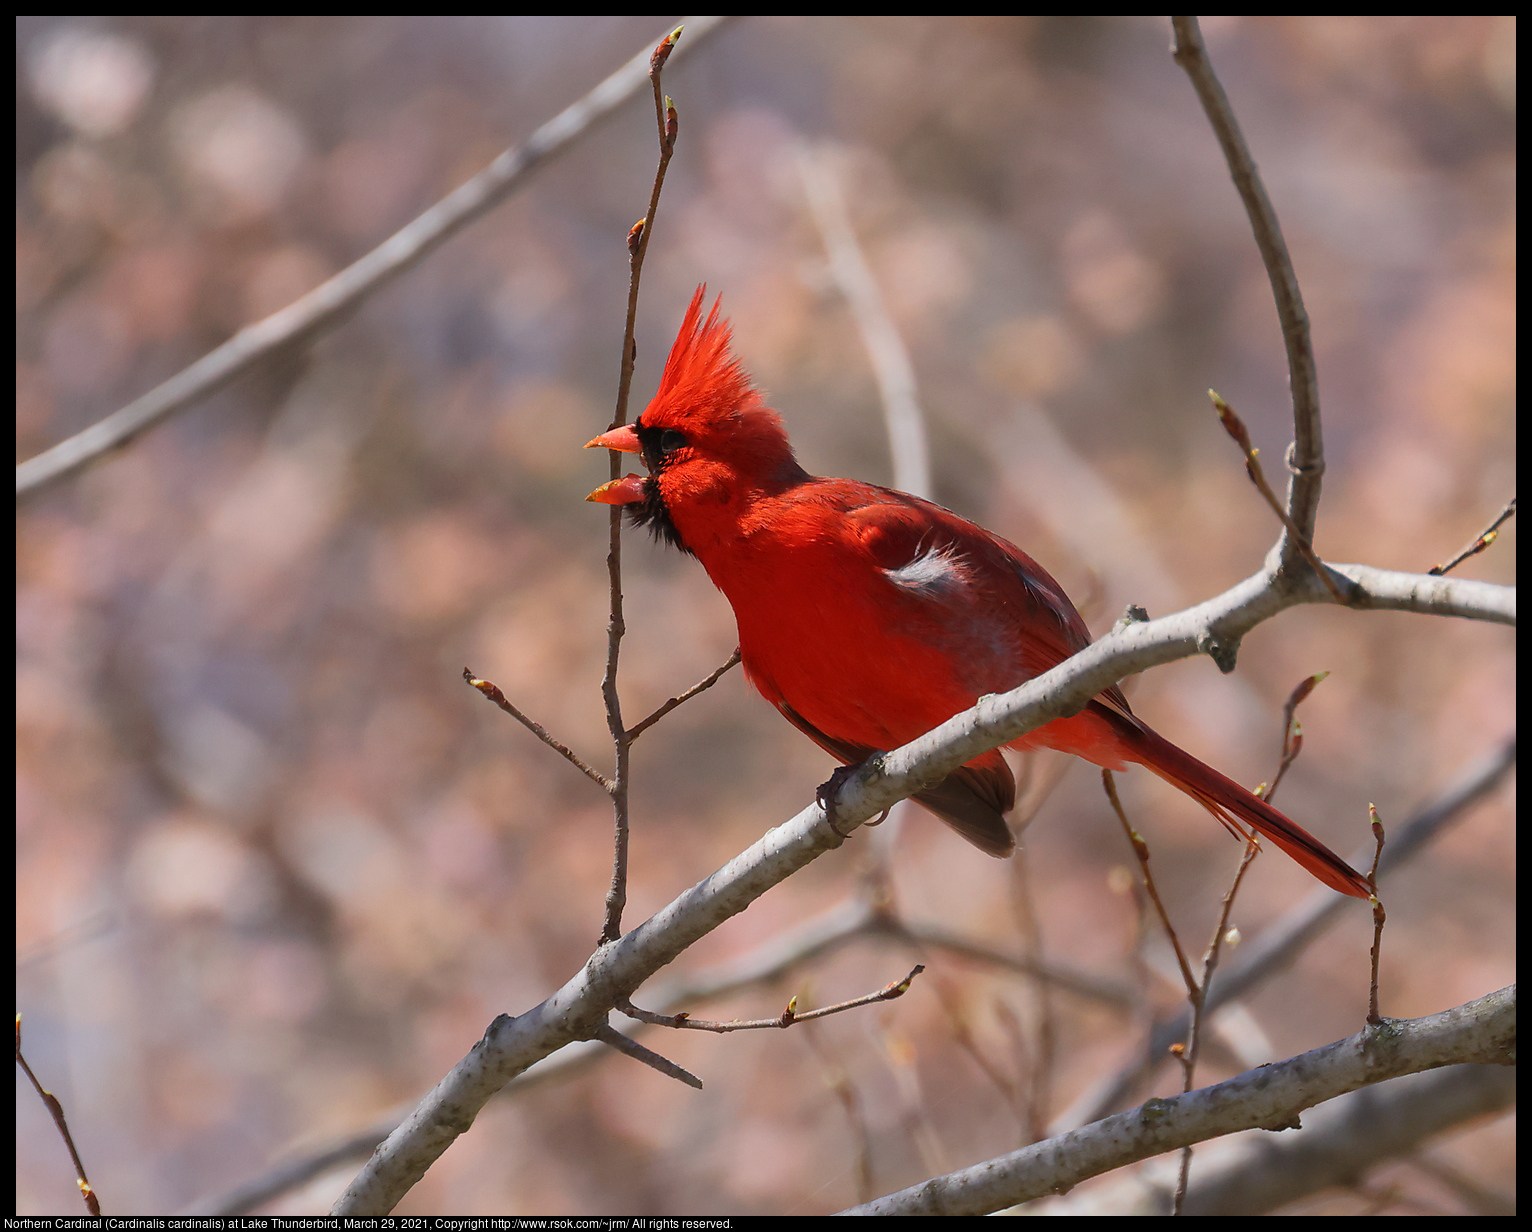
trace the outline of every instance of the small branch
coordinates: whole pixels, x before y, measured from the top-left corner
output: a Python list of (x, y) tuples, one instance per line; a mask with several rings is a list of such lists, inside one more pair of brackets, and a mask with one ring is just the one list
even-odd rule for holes
[(730, 670), (741, 662), (741, 651), (737, 646), (728, 660), (706, 678), (680, 695), (670, 698), (651, 714), (625, 733), (626, 739), (630, 745), (641, 734), (656, 722), (685, 702), (709, 688)]
[[(609, 598), (608, 650), (602, 686), (607, 721), (615, 752), (615, 768), (611, 789), (614, 807), (614, 841), (613, 870), (599, 943), (614, 942), (621, 934), (621, 919), (625, 905), (629, 838), (629, 769), (631, 740), (623, 724), (617, 680), (621, 640), (625, 632), (621, 578), (621, 506), (610, 509), (608, 554)], [(652, 235), (657, 208), (665, 176), (678, 133), (678, 113), (661, 88), (661, 74), (685, 27), (677, 27), (651, 51), (647, 73), (653, 90), (659, 145), (659, 158), (648, 209), (643, 219), (629, 233), (630, 283), (616, 406), (611, 427), (625, 425), (636, 354), (635, 329), (642, 267)], [(621, 474), (621, 454), (609, 450), (610, 476), (615, 481)]]
[[(1056, 1060), (1057, 1024), (1051, 987), (1047, 980), (1038, 980), (1032, 990), (1030, 1019), (1033, 1030), (1030, 1064), (1025, 1067), (1025, 1100), (1018, 1105), (1023, 1117), (1024, 1143), (1045, 1138), (1052, 1103)], [(1043, 932), (1038, 916), (1037, 897), (1032, 878), (1033, 864), (1028, 852), (1019, 848), (1013, 856), (1010, 883), (1012, 904), (1024, 950), (1033, 961), (1042, 962)], [(1018, 1043), (1023, 1043), (1022, 1024), (1012, 1015), (1011, 1020)]]
[(1115, 782), (1111, 771), (1102, 769), (1102, 781), (1107, 795), (1139, 862), (1145, 887), (1155, 907), (1165, 931), (1173, 947), (1188, 995), (1194, 1004), (1200, 995), (1198, 985), (1153, 880), (1149, 864), (1149, 850), (1146, 842), (1128, 821), (1115, 788)]
[(806, 1032), (801, 1035), (819, 1059), (822, 1066), (824, 1080), (842, 1104), (856, 1144), (854, 1168), (858, 1201), (867, 1201), (875, 1196), (872, 1156), (872, 1138), (860, 1097), (845, 1068), (831, 1054), (827, 1044), (818, 1032)]
[(602, 775), (584, 763), (578, 756), (552, 736), (543, 727), (512, 704), (495, 684), (477, 677), (466, 667), (463, 672), (464, 680), (504, 711), (516, 719), (541, 740), (556, 751), (588, 777), (609, 793), (613, 785)]
[[(485, 1103), (513, 1077), (568, 1043), (588, 1037), (621, 995), (627, 995), (702, 937), (806, 865), (844, 843), (825, 823), (824, 808), (812, 802), (614, 943), (603, 946), (546, 1001), (514, 1018), (501, 1017), (375, 1152), (335, 1206), (336, 1214), (386, 1214), (474, 1119)], [(1301, 586), (1283, 593), (1264, 570), (1191, 609), (1111, 633), (1056, 667), (1003, 694), (988, 695), (932, 731), (861, 766), (836, 796), (837, 821), (853, 828), (986, 751), (1011, 742), (1051, 720), (1077, 711), (1098, 693), (1126, 675), (1199, 652), (1199, 640), (1209, 629), (1234, 640), (1285, 608), (1318, 600)], [(1446, 578), (1421, 579), (1435, 586), (1463, 585)]]
[(595, 1038), (616, 1050), (654, 1069), (658, 1072), (699, 1090), (703, 1089), (703, 1081), (686, 1070), (603, 1023), (597, 1030)]
[(828, 145), (818, 149), (802, 148), (799, 152), (799, 165), (812, 213), (826, 247), (831, 275), (849, 304), (871, 361), (881, 398), (893, 464), (894, 487), (926, 499), (933, 497), (925, 420), (918, 402), (913, 366), (907, 350), (857, 240)]
[[(850, 897), (800, 925), (768, 939), (746, 953), (655, 987), (649, 997), (661, 1010), (725, 996), (776, 981), (798, 967), (864, 937), (910, 946), (938, 948), (964, 959), (1041, 980), (1100, 1005), (1119, 1010), (1128, 1007), (1131, 994), (1116, 981), (1009, 955), (934, 927), (907, 924), (883, 913), (861, 896)], [(410, 1101), (372, 1126), (322, 1143), (304, 1155), (284, 1161), (219, 1196), (204, 1198), (182, 1209), (181, 1214), (234, 1216), (249, 1213), (343, 1162), (365, 1159), (400, 1123), (415, 1101)], [(567, 1080), (593, 1066), (606, 1050), (591, 1041), (570, 1045), (524, 1072), (502, 1090), (500, 1098), (517, 1096), (556, 1080)]]
[(977, 1216), (1068, 1189), (1089, 1178), (1186, 1145), (1246, 1129), (1274, 1129), (1291, 1125), (1300, 1113), (1337, 1096), (1405, 1074), (1465, 1063), (1512, 1065), (1515, 1057), (1515, 990), (1514, 985), (1434, 1016), (1393, 1022), (1387, 1034), (1368, 1028), (1356, 1035), (1273, 1064), (1261, 1066), (1226, 1081), (1169, 1099), (1154, 1099), (1137, 1108), (1111, 1116), (1080, 1129), (882, 1197), (841, 1214)]
[(1373, 891), (1371, 900), (1374, 920), (1374, 938), (1371, 953), (1371, 976), (1368, 1023), (1375, 1026), (1383, 1022), (1379, 1009), (1379, 972), (1382, 934), (1386, 919), (1384, 908), (1377, 894), (1377, 875), (1384, 848), (1384, 829), (1375, 806), (1369, 803), (1370, 821), (1376, 844), (1374, 857), (1367, 880)]
[[(1207, 1016), (1206, 994), (1216, 970), (1224, 939), (1227, 934), (1232, 906), (1247, 870), (1260, 851), (1259, 841), (1255, 833), (1246, 836), (1244, 852), (1229, 889), (1223, 897), (1221, 913), (1205, 953), (1201, 980), (1191, 1001), (1191, 1021), (1188, 1044), (1178, 1056), (1183, 1068), (1184, 1078), (1183, 1093), (1188, 1093), (1193, 1089), (1196, 1064), (1199, 1057), (1203, 1026)], [(1172, 1200), (1172, 1213), (1179, 1216), (1182, 1212), (1189, 1178), (1193, 1151), (1190, 1144), (1182, 1150), (1177, 1185)]]
[(70, 1155), (77, 1172), (77, 1185), (91, 1215), (99, 1217), (101, 1213), (98, 1197), (89, 1182), (81, 1160), (69, 1130), (62, 1105), (54, 1095), (43, 1087), (22, 1054), (21, 1039), (21, 1014), (16, 1015), (16, 1059), (49, 1111)]
[(1226, 431), (1239, 444), (1245, 455), (1247, 474), (1283, 524), (1296, 547), (1323, 582), (1337, 603), (1345, 603), (1344, 598), (1329, 572), (1319, 559), (1305, 535), (1278, 499), (1266, 480), (1258, 459), (1259, 451), (1253, 447), (1247, 428), (1229, 404), (1214, 391), (1209, 389), (1210, 397)]
[(1302, 729), (1295, 716), (1296, 708), (1330, 672), (1322, 671), (1307, 677), (1297, 685), (1284, 706), (1283, 740), (1282, 751), (1278, 771), (1269, 786), (1264, 785), (1254, 793), (1269, 803), (1288, 769), (1296, 759), (1303, 747)]
[(1468, 558), (1485, 550), (1498, 536), (1498, 528), (1516, 513), (1516, 499), (1513, 497), (1489, 526), (1458, 554), (1446, 563), (1434, 566), (1428, 571), (1429, 575), (1439, 576), (1444, 575)]
[(926, 969), (918, 963), (903, 980), (888, 984), (882, 989), (861, 997), (803, 1013), (798, 1012), (796, 995), (790, 999), (782, 1014), (775, 1018), (745, 1020), (713, 1021), (696, 1019), (684, 1012), (671, 1015), (657, 1014), (628, 1003), (617, 1005), (618, 1009), (628, 1016), (645, 1023), (677, 1029), (699, 1030), (720, 1033), (756, 1029), (785, 1029), (798, 1023), (810, 1021), (867, 1005), (897, 999), (908, 991), (914, 979)]
[[(17, 467), (17, 497), (29, 494), (125, 444), (152, 426), (204, 399), (279, 350), (308, 343), (347, 319), (362, 303), (395, 278), (412, 268), (457, 232), (495, 207), (523, 183), (529, 174), (627, 102), (649, 77), (650, 52), (647, 48), (577, 101), (538, 128), (524, 144), (508, 149), (491, 164), (353, 264), (272, 316), (245, 328), (215, 350), (123, 408)], [(692, 29), (689, 49), (725, 23), (724, 17), (689, 18)]]
[[(1016, 1115), (1023, 1134), (1022, 1143), (1036, 1139), (1027, 1135), (1030, 1129), (1028, 1110), (1018, 1084), (988, 1057), (975, 1038), (957, 992), (947, 981), (936, 977), (934, 984), (938, 1000), (946, 1016), (954, 1042), (967, 1054), (1000, 1094)], [(1005, 1007), (1015, 1038), (1015, 1060), (1018, 1068), (1025, 1072), (1036, 1067), (1030, 1064), (1025, 1043), (1019, 1024)], [(1005, 1004), (999, 1001), (997, 1008)]]
[(1196, 16), (1176, 16), (1172, 18), (1174, 37), (1172, 55), (1189, 77), (1220, 144), (1233, 181), (1243, 202), (1273, 290), (1287, 355), (1295, 437), (1289, 460), (1291, 476), (1286, 511), (1294, 527), (1282, 549), (1283, 567), (1292, 568), (1301, 542), (1312, 542), (1325, 465), (1316, 370), (1308, 320), (1296, 275), (1274, 210), (1227, 97), (1209, 61)]
[[(1303, 902), (1255, 938), (1243, 943), (1239, 958), (1205, 994), (1207, 1013), (1249, 994), (1273, 976), (1291, 966), (1297, 956), (1339, 919), (1351, 900), (1317, 887)], [(1379, 867), (1380, 877), (1412, 860), (1449, 824), (1505, 782), (1517, 763), (1515, 736), (1474, 765), (1440, 795), (1419, 808), (1396, 832)], [(1189, 1013), (1156, 1025), (1147, 1035), (1140, 1050), (1117, 1070), (1095, 1086), (1052, 1124), (1054, 1134), (1094, 1121), (1123, 1106), (1162, 1063), (1170, 1046), (1187, 1035)], [(1365, 853), (1353, 854), (1352, 864), (1366, 864)]]

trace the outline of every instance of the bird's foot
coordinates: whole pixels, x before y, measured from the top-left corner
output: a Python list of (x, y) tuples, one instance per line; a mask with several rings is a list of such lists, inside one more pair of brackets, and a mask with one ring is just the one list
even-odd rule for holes
[(854, 765), (837, 767), (828, 780), (816, 789), (816, 801), (825, 812), (827, 823), (833, 831), (843, 838), (849, 837), (849, 833), (841, 830), (836, 823), (836, 799), (844, 783), (855, 774), (859, 767)]

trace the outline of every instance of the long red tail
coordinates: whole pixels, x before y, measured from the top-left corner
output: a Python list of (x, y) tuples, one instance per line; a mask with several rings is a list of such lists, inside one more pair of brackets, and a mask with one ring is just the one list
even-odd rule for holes
[(1365, 879), (1325, 845), (1261, 799), (1138, 722), (1136, 732), (1126, 740), (1128, 759), (1138, 762), (1201, 803), (1205, 808), (1238, 835), (1236, 817), (1270, 840), (1323, 883), (1344, 894), (1365, 899), (1372, 893)]

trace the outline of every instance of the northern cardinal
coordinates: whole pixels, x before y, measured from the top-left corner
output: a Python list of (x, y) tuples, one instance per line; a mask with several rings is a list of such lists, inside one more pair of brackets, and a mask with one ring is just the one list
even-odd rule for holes
[[(754, 687), (796, 727), (846, 766), (907, 743), (974, 704), (981, 694), (1005, 692), (1052, 668), (1091, 642), (1086, 624), (1057, 581), (1019, 548), (944, 508), (901, 492), (853, 480), (811, 476), (796, 461), (779, 416), (766, 406), (730, 350), (731, 329), (715, 305), (703, 321), (703, 288), (698, 287), (669, 356), (657, 393), (637, 421), (599, 435), (586, 446), (640, 454), (650, 473), (610, 481), (587, 499), (630, 508), (632, 520), (698, 560), (735, 610), (743, 666)], [(1166, 740), (1133, 715), (1121, 690), (1113, 685), (1074, 716), (1057, 719), (1012, 742), (1011, 748), (1055, 748), (1116, 771), (1140, 763), (1199, 802), (1236, 834), (1239, 819), (1263, 834), (1329, 887), (1354, 897), (1369, 898), (1368, 884), (1346, 862), (1270, 805)], [(1003, 814), (1014, 805), (1015, 781), (999, 750), (977, 757), (914, 798), (982, 851), (1009, 856), (1015, 844)]]

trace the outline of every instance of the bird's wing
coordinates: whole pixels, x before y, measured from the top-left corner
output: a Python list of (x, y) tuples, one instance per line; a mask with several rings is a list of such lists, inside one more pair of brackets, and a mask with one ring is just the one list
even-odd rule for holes
[[(877, 488), (878, 498), (846, 511), (847, 522), (875, 562), (895, 584), (924, 593), (935, 602), (971, 602), (982, 607), (997, 622), (1005, 622), (1015, 635), (1029, 677), (1050, 670), (1091, 643), (1089, 628), (1063, 589), (1041, 565), (1013, 544), (942, 507), (895, 491)], [(1132, 713), (1116, 685), (1099, 695), (1102, 704), (1127, 716)]]

